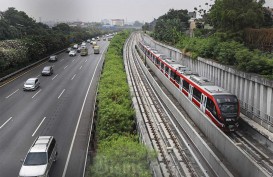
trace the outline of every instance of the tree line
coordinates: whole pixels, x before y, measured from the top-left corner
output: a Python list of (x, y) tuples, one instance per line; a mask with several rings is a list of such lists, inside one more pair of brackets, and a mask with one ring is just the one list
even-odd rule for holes
[[(151, 36), (160, 41), (180, 48), (185, 54), (190, 56), (195, 59), (199, 56), (201, 57), (213, 59), (223, 64), (230, 65), (240, 70), (247, 72), (251, 72), (263, 75), (268, 78), (273, 79), (273, 57), (272, 53), (258, 50), (258, 48), (253, 43), (249, 44), (246, 37), (250, 35), (245, 32), (249, 29), (272, 28), (273, 26), (273, 20), (269, 8), (263, 6), (265, 2), (264, 0), (252, 1), (254, 0), (242, 0), (238, 1), (230, 0), (215, 0), (213, 4), (206, 3), (207, 8), (211, 9), (204, 10), (201, 5), (197, 8), (194, 8), (195, 12), (202, 16), (202, 18), (194, 19), (196, 22), (196, 26), (193, 37), (189, 37), (189, 19), (191, 18), (187, 10), (178, 10), (170, 9), (167, 13), (150, 23), (145, 23), (142, 28), (145, 31), (151, 31)], [(271, 49), (273, 49), (273, 42), (271, 45)], [(261, 33), (267, 30), (260, 30)], [(272, 37), (273, 35), (266, 35)]]
[(89, 28), (71, 27), (65, 23), (61, 23), (51, 28), (47, 25), (39, 22), (38, 23), (27, 15), (25, 12), (16, 10), (16, 9), (11, 7), (7, 10), (0, 13), (0, 78), (6, 75), (30, 64), (55, 52), (63, 49), (67, 47), (73, 43), (80, 42), (89, 38), (102, 34), (102, 31), (95, 27)]

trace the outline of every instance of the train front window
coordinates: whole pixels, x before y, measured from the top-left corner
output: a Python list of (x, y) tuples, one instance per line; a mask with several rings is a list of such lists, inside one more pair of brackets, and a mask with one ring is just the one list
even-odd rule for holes
[(238, 98), (237, 100), (236, 96), (232, 95), (222, 95), (220, 96), (214, 96), (218, 104), (220, 109), (223, 114), (236, 113), (238, 112)]

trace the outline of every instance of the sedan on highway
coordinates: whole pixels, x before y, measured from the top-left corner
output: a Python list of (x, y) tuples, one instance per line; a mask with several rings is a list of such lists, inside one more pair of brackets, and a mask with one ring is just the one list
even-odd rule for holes
[(75, 50), (71, 50), (69, 53), (69, 56), (76, 56), (76, 51)]
[(49, 57), (49, 62), (56, 62), (58, 60), (56, 55), (53, 55)]
[(53, 74), (53, 67), (51, 66), (45, 66), (42, 71), (41, 74), (43, 76), (49, 76)]
[(40, 85), (39, 79), (37, 78), (30, 78), (24, 83), (23, 90), (25, 91), (29, 90), (32, 91), (36, 90)]

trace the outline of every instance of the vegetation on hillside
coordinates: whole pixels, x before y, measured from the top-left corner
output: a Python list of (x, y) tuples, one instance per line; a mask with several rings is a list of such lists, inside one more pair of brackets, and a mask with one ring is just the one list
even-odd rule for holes
[(35, 22), (32, 18), (28, 17), (25, 12), (19, 11), (14, 8), (10, 8), (5, 11), (0, 13), (0, 78), (8, 74), (37, 61), (53, 53), (63, 49), (67, 47), (72, 43), (77, 42), (91, 38), (102, 33), (98, 29), (94, 28), (85, 29), (77, 27), (71, 27), (66, 24), (62, 23), (57, 25), (51, 29), (47, 25), (40, 23)]
[[(263, 7), (264, 0), (255, 1), (249, 0), (236, 1), (232, 0), (216, 0), (215, 3), (210, 5), (207, 2), (206, 5), (212, 7), (208, 10), (194, 8), (195, 10), (201, 14), (203, 18), (198, 20), (198, 24), (204, 24), (202, 25), (198, 25), (194, 32), (194, 37), (190, 37), (184, 32), (184, 28), (176, 26), (174, 22), (177, 21), (177, 15), (169, 15), (170, 11), (171, 14), (182, 13), (183, 17), (179, 16), (180, 20), (184, 20), (187, 21), (187, 11), (178, 11), (170, 10), (167, 14), (163, 15), (156, 20), (156, 24), (152, 35), (155, 39), (175, 46), (181, 49), (185, 54), (190, 56), (194, 59), (199, 56), (205, 58), (212, 59), (220, 63), (233, 66), (242, 71), (255, 73), (263, 75), (268, 78), (273, 79), (273, 55), (269, 52), (263, 52), (257, 49), (256, 45), (253, 43), (250, 44), (245, 42), (246, 32), (248, 37), (252, 35), (247, 29), (266, 27), (273, 27), (273, 20), (268, 12), (267, 8)], [(213, 28), (202, 29), (207, 25), (211, 25)], [(145, 23), (144, 29), (148, 29), (149, 25)], [(271, 50), (273, 50), (273, 45), (271, 42)], [(259, 40), (259, 46), (263, 42)], [(257, 33), (257, 29), (253, 32)], [(251, 39), (252, 42), (255, 38)]]
[(96, 137), (98, 144), (97, 153), (93, 159), (93, 163), (90, 167), (90, 172), (89, 176), (98, 177), (104, 176), (113, 177), (120, 176), (118, 177), (136, 176), (147, 177), (152, 175), (149, 168), (149, 162), (154, 154), (142, 144), (138, 142), (138, 139), (135, 128), (134, 111), (132, 107), (131, 99), (125, 73), (123, 62), (123, 47), (125, 40), (129, 37), (129, 32), (121, 32), (112, 39), (107, 52), (98, 91), (98, 115)]

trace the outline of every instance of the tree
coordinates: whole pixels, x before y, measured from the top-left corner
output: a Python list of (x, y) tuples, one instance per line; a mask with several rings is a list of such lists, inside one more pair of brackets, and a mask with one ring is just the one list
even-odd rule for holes
[(143, 24), (141, 22), (137, 21), (135, 21), (133, 25), (133, 26), (137, 27), (141, 27)]
[(189, 21), (190, 17), (188, 15), (188, 11), (186, 10), (178, 10), (170, 9), (166, 15), (160, 16), (156, 22), (155, 28), (154, 31), (154, 37), (157, 39), (167, 42), (175, 43), (178, 41), (179, 37), (180, 34), (188, 29), (189, 25), (188, 19)]
[(215, 3), (210, 10), (210, 12), (208, 16), (211, 23), (217, 30), (228, 31), (230, 31), (234, 32), (242, 30), (248, 27), (252, 27), (257, 28), (261, 26), (262, 26), (264, 20), (263, 9), (262, 5), (264, 4), (264, 0), (261, 0), (257, 2), (252, 0), (239, 0), (241, 1), (233, 0), (216, 0)]

